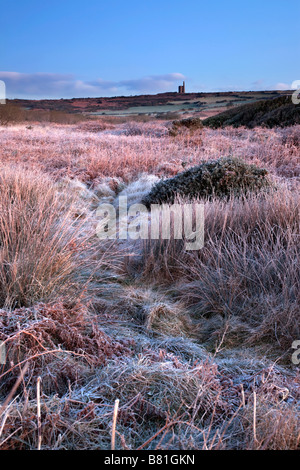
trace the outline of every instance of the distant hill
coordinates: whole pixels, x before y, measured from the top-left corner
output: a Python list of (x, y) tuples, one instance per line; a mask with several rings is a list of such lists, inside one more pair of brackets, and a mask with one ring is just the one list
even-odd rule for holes
[(270, 128), (278, 126), (283, 127), (290, 126), (296, 124), (300, 124), (300, 105), (295, 105), (291, 99), (291, 95), (286, 95), (271, 99), (259, 101), (242, 105), (213, 116), (203, 120), (203, 125), (214, 128), (229, 126), (237, 127), (244, 126), (251, 128), (258, 126), (264, 126)]
[(173, 92), (150, 95), (124, 96), (89, 98), (57, 99), (29, 100), (23, 99), (7, 100), (11, 104), (28, 110), (51, 111), (58, 111), (66, 113), (79, 114), (83, 113), (88, 114), (122, 115), (149, 114), (149, 115), (158, 114), (163, 115), (170, 112), (188, 115), (196, 115), (203, 119), (212, 115), (217, 114), (226, 109), (261, 100), (269, 100), (287, 93), (288, 92), (276, 91), (221, 92), (199, 93), (190, 93), (180, 94)]

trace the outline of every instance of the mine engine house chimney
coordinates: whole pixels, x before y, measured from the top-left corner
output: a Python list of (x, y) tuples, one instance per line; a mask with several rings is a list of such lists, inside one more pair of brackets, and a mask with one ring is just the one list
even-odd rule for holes
[(183, 85), (178, 87), (178, 93), (180, 94), (184, 94), (185, 92), (185, 81), (183, 81)]

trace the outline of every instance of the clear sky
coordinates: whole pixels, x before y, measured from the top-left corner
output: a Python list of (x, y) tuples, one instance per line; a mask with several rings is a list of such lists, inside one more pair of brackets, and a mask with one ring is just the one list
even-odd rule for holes
[(126, 95), (175, 91), (185, 77), (187, 91), (288, 89), (294, 80), (300, 80), (300, 39), (299, 30), (300, 0), (179, 0), (153, 0), (149, 1), (125, 0), (42, 0), (22, 0), (0, 1), (1, 8), (0, 41), (0, 80), (5, 80), (8, 97), (49, 98)]

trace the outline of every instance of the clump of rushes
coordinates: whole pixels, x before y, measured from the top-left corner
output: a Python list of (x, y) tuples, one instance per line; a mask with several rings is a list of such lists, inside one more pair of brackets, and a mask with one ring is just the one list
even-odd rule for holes
[(19, 307), (28, 307), (39, 301), (50, 301), (55, 300), (60, 296), (70, 298), (78, 298), (85, 287), (86, 279), (81, 279), (84, 265), (90, 266), (91, 261), (90, 256), (93, 251), (91, 233), (74, 217), (75, 197), (68, 192), (58, 192), (50, 178), (40, 172), (7, 167), (1, 170), (0, 179), (0, 307), (12, 309)]
[(258, 167), (252, 164), (248, 164), (241, 160), (236, 158), (227, 157), (216, 160), (204, 162), (179, 174), (174, 177), (158, 182), (144, 199), (143, 202), (148, 206), (157, 203), (174, 203), (176, 196), (183, 197), (190, 199), (215, 197), (220, 198), (236, 197), (249, 192), (257, 192), (264, 188), (270, 187), (271, 183), (267, 176), (268, 174), (267, 170)]

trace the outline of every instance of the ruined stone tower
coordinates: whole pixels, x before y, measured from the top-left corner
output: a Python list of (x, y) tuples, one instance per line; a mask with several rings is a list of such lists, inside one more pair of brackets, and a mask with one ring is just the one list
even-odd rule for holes
[(178, 93), (183, 94), (185, 93), (185, 81), (183, 81), (183, 85), (178, 87)]

